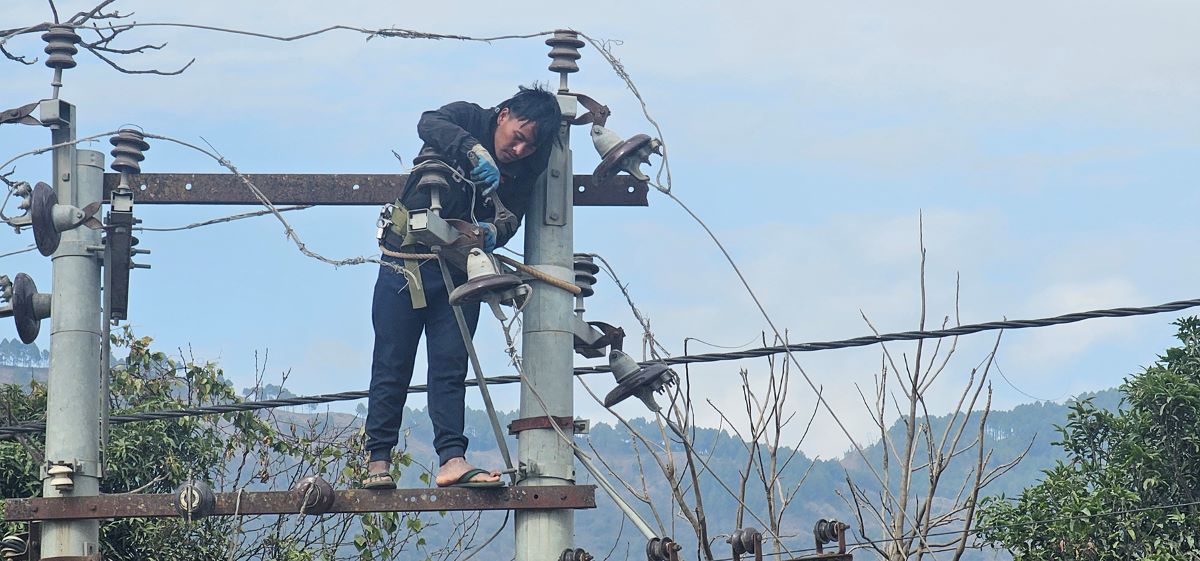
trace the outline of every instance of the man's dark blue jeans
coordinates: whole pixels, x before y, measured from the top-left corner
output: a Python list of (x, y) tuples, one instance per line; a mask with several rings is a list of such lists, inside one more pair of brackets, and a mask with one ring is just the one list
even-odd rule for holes
[[(372, 314), (375, 337), (366, 423), (366, 447), (370, 461), (390, 461), (392, 449), (396, 446), (409, 386), (412, 378), (417, 348), (422, 332), (426, 334), (428, 373), (428, 409), (434, 431), (434, 446), (441, 465), (451, 458), (464, 456), (469, 442), (464, 435), (464, 384), (468, 363), (468, 355), (453, 310), (448, 301), (449, 290), (444, 284), (438, 261), (429, 259), (419, 268), (427, 306), (420, 309), (413, 309), (407, 277), (390, 267), (381, 265), (374, 291)], [(480, 306), (476, 303), (461, 307), (472, 337), (478, 322)], [(451, 279), (457, 284), (464, 282), (466, 274), (451, 267)], [(402, 266), (402, 260), (384, 256), (382, 260)]]

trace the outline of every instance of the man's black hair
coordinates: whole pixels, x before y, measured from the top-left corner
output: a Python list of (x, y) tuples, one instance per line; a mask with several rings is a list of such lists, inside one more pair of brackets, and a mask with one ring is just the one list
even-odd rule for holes
[(546, 148), (557, 138), (559, 128), (562, 118), (560, 106), (555, 96), (539, 83), (535, 83), (528, 87), (519, 85), (519, 91), (512, 97), (500, 104), (501, 109), (508, 108), (513, 116), (521, 120), (533, 121), (536, 125), (536, 144), (539, 150)]

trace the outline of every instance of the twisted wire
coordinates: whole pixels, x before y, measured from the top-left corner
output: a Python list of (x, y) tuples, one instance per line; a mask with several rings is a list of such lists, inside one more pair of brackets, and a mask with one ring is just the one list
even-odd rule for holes
[[(877, 335), (872, 335), (840, 340), (769, 346), (733, 352), (699, 354), (665, 358), (654, 362), (671, 365), (700, 363), (755, 358), (789, 352), (809, 352), (866, 346), (894, 341), (906, 341), (954, 337), (988, 331), (1036, 328), (1072, 323), (1099, 318), (1119, 318), (1172, 312), (1200, 306), (1200, 299), (1192, 299), (1171, 302), (1155, 306), (1141, 307), (1124, 307), (1072, 313), (1053, 317), (1023, 320), (1007, 320), (965, 325), (941, 330), (909, 331)], [(606, 372), (611, 371), (607, 366), (575, 367), (575, 374)]]
[[(831, 341), (769, 346), (740, 351), (677, 356), (645, 362), (639, 364), (665, 363), (669, 365), (702, 363), (757, 358), (790, 352), (807, 352), (867, 346), (887, 342), (954, 337), (988, 331), (1046, 327), (1100, 318), (1120, 318), (1172, 312), (1200, 306), (1200, 299), (1191, 299), (1144, 307), (1123, 307), (1080, 312), (1045, 318), (1022, 320), (1007, 320), (965, 325), (947, 329), (923, 331), (909, 331)], [(368, 391), (345, 392), (179, 409), (126, 414), (109, 417), (111, 424), (174, 419), (194, 416), (233, 413), (300, 405), (318, 404), (367, 398)], [(0, 428), (0, 441), (13, 440), (17, 435), (44, 432), (45, 422), (29, 422)], [(573, 375), (578, 376), (612, 371), (608, 365), (574, 367)], [(487, 385), (499, 385), (521, 382), (519, 374), (485, 378)], [(426, 393), (427, 385), (412, 385), (407, 393)], [(466, 380), (463, 385), (470, 387), (478, 385), (477, 380)]]

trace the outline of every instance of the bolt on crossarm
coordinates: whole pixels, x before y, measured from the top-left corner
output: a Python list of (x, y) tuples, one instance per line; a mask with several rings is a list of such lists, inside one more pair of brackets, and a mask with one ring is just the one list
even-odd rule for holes
[[(550, 70), (560, 74), (560, 85), (557, 97), (564, 119), (558, 132), (558, 141), (552, 149), (543, 181), (539, 181), (533, 195), (526, 223), (525, 248), (526, 263), (569, 284), (574, 278), (572, 220), (572, 174), (569, 121), (576, 115), (577, 99), (567, 94), (567, 74), (577, 72), (578, 48), (584, 45), (574, 32), (560, 31), (545, 42), (552, 47)], [(539, 281), (524, 311), (523, 342), (524, 358), (520, 410), (521, 418), (552, 416), (573, 417), (573, 294)], [(552, 428), (544, 428), (520, 432), (518, 456), (525, 478), (518, 484), (524, 486), (552, 485), (575, 481), (572, 443), (563, 441)], [(573, 546), (574, 514), (571, 510), (517, 512), (515, 518), (515, 539), (516, 561), (543, 561)]]

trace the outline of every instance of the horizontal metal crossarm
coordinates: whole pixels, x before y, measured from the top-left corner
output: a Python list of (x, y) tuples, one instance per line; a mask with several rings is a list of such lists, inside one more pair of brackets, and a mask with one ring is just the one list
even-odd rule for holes
[[(252, 183), (275, 205), (380, 205), (394, 202), (408, 179), (408, 174), (242, 174)], [(259, 201), (236, 174), (180, 173), (145, 173), (129, 178), (137, 204), (260, 205)], [(591, 175), (574, 175), (573, 190), (575, 206), (648, 206), (648, 184), (627, 175), (618, 175), (600, 185), (595, 184)], [(104, 199), (109, 200), (109, 193), (120, 183), (120, 174), (106, 173), (104, 179)]]
[[(412, 512), (562, 509), (595, 509), (595, 485), (560, 485), (556, 486), (523, 486), (495, 488), (457, 488), (373, 490), (357, 489), (335, 491), (335, 497), (331, 507), (322, 513)], [(126, 494), (76, 497), (5, 499), (4, 514), (5, 521), (28, 521), (128, 518), (180, 517), (175, 508), (176, 494)], [(215, 507), (209, 516), (283, 514), (301, 514), (302, 497), (290, 491), (261, 492), (216, 493)]]

